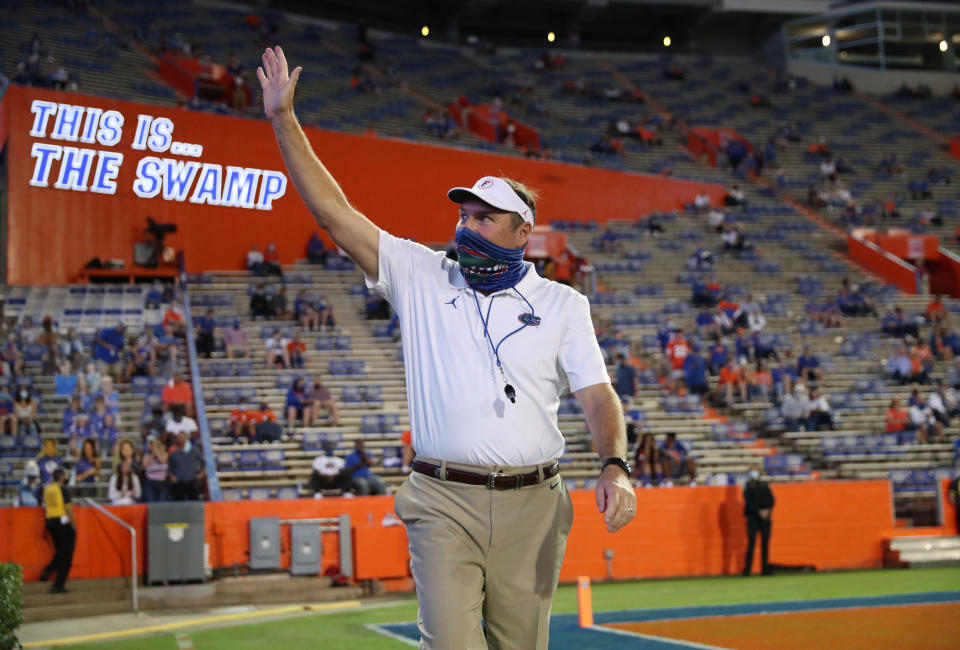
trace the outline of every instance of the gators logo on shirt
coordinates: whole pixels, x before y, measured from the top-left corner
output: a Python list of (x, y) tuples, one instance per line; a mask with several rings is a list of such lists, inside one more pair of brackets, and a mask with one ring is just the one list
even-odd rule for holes
[(518, 316), (518, 320), (522, 323), (526, 325), (534, 326), (538, 326), (541, 322), (541, 318), (536, 316), (531, 313), (527, 312), (528, 313), (523, 313)]

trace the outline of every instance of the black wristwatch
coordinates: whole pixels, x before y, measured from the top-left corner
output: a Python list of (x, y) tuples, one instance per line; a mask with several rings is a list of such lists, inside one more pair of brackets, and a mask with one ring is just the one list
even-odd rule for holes
[(621, 468), (626, 474), (628, 478), (632, 476), (632, 470), (631, 466), (626, 459), (618, 457), (609, 457), (602, 463), (601, 472), (609, 465), (615, 465)]

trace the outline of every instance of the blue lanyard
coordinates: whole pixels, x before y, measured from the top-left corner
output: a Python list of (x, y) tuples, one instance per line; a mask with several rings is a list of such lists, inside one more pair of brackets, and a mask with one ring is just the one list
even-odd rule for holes
[[(527, 327), (529, 323), (524, 323), (519, 327), (505, 335), (495, 346), (490, 335), (488, 327), (493, 300), (495, 295), (491, 297), (486, 316), (483, 315), (475, 289), (474, 288), (473, 293), (479, 316), (484, 327), (484, 334), (489, 343), (498, 368), (506, 385), (505, 391), (511, 401), (515, 401), (514, 397), (515, 393), (514, 389), (508, 384), (499, 356), (499, 349), (505, 340)], [(535, 311), (531, 303), (514, 286), (513, 289), (526, 303), (530, 309), (532, 316), (535, 316)]]

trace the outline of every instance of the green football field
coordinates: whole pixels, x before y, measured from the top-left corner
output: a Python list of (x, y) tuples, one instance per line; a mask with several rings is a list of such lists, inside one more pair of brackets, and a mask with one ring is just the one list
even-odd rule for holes
[[(941, 569), (886, 570), (797, 575), (676, 579), (594, 584), (592, 589), (594, 612), (747, 603), (807, 600), (960, 590), (960, 568)], [(401, 649), (410, 646), (366, 628), (367, 624), (408, 622), (416, 619), (416, 600), (411, 597), (398, 602), (384, 603), (372, 602), (356, 609), (325, 613), (312, 613), (263, 622), (212, 627), (183, 629), (197, 650), (234, 650), (272, 648), (294, 649), (320, 647), (329, 650)], [(177, 650), (180, 646), (174, 633), (165, 633), (68, 647), (112, 650)], [(554, 614), (576, 613), (576, 592), (573, 586), (561, 586), (554, 601)]]

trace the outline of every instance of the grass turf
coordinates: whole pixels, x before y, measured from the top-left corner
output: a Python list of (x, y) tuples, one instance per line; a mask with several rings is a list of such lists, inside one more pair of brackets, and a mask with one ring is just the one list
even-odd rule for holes
[[(744, 578), (736, 577), (699, 578), (641, 581), (594, 585), (592, 591), (594, 611), (706, 605), (715, 604), (801, 600), (955, 590), (960, 588), (960, 568), (940, 569), (886, 570)], [(313, 614), (264, 622), (198, 629), (184, 628), (197, 650), (242, 650), (269, 647), (291, 649), (322, 646), (325, 650), (397, 650), (408, 646), (364, 628), (365, 624), (410, 621), (416, 620), (416, 601), (412, 598), (406, 602), (386, 607), (371, 607), (326, 614)], [(176, 650), (178, 646), (173, 633), (168, 633), (70, 647), (75, 648), (113, 650)], [(576, 589), (571, 586), (562, 586), (555, 597), (553, 612), (572, 613), (576, 611)]]

